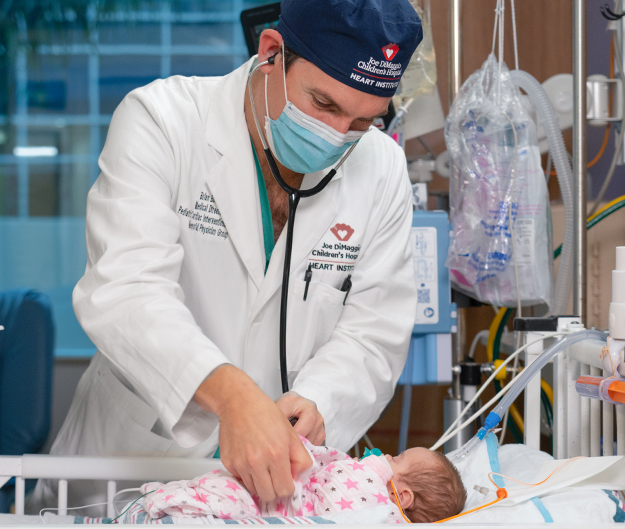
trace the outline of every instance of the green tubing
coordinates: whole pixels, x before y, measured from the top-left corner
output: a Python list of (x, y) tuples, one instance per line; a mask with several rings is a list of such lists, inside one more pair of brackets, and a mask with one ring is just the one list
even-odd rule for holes
[(625, 206), (625, 199), (613, 205), (609, 208), (599, 214), (591, 219), (587, 224), (587, 229), (591, 228), (599, 222), (613, 213), (618, 210)]
[[(594, 227), (598, 223), (616, 211), (620, 209), (625, 206), (625, 200), (622, 200), (599, 214), (587, 222), (587, 229)], [(562, 249), (562, 244), (555, 249), (554, 254), (554, 260), (560, 256)]]

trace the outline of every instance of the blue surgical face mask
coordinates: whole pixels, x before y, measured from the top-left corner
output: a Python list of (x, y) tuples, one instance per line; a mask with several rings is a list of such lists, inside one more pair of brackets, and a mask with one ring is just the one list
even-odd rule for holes
[(269, 116), (267, 97), (267, 76), (265, 76), (265, 102), (266, 106), (265, 127), (267, 142), (273, 154), (282, 165), (298, 173), (311, 173), (320, 171), (338, 162), (348, 149), (362, 137), (369, 130), (361, 131), (349, 131), (345, 133), (341, 133), (319, 120), (307, 115), (288, 100), (283, 60), (282, 62), (286, 105), (278, 119), (274, 121)]

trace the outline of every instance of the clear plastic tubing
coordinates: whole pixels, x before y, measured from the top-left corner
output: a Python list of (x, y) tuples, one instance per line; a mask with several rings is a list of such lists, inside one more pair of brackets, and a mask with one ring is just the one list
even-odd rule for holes
[(602, 400), (614, 404), (625, 404), (625, 380), (616, 377), (606, 378), (585, 375), (579, 377), (576, 382), (576, 390), (579, 395), (586, 397)]
[(540, 83), (532, 76), (526, 72), (515, 70), (510, 72), (511, 79), (515, 85), (525, 91), (536, 108), (546, 133), (554, 162), (565, 211), (565, 232), (560, 259), (560, 265), (555, 288), (554, 300), (551, 307), (551, 314), (565, 314), (570, 295), (572, 282), (573, 232), (574, 221), (573, 216), (573, 189), (572, 170), (559, 125), (557, 116), (549, 98)]
[[(479, 431), (477, 435), (473, 436), (470, 440), (461, 447), (456, 450), (450, 455), (447, 456), (452, 464), (456, 465), (456, 464), (470, 453), (477, 443), (481, 441), (486, 434), (486, 432), (479, 438)], [(480, 432), (483, 430), (481, 428)]]
[(584, 330), (570, 334), (558, 341), (544, 352), (528, 367), (522, 372), (512, 388), (503, 398), (497, 406), (490, 412), (485, 421), (485, 426), (478, 431), (477, 437), (483, 439), (488, 431), (497, 426), (507, 410), (527, 384), (555, 355), (564, 350), (579, 342), (587, 340), (595, 340), (603, 344), (606, 342), (606, 334), (596, 330)]

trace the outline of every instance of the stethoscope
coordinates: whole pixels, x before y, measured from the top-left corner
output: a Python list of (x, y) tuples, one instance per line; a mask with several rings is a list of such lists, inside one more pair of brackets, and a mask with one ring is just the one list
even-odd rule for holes
[(283, 275), (281, 292), (279, 349), (280, 355), (280, 366), (282, 389), (283, 393), (289, 392), (287, 371), (286, 339), (288, 290), (295, 214), (299, 200), (303, 197), (313, 196), (321, 192), (330, 182), (340, 167), (356, 146), (357, 142), (353, 144), (332, 170), (313, 188), (305, 190), (296, 189), (288, 185), (284, 180), (281, 175), (276, 162), (260, 127), (256, 112), (252, 87), (252, 76), (261, 67), (267, 64), (273, 65), (278, 52), (252, 69), (248, 76), (248, 88), (254, 120), (263, 146), (264, 153), (273, 176), (276, 181), (289, 197), (288, 205), (289, 205)]

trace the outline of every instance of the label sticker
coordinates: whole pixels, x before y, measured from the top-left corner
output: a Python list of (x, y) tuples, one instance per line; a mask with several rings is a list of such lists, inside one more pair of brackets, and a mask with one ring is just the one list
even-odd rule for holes
[(438, 277), (437, 230), (433, 227), (412, 227), (411, 233), (415, 278), (417, 289), (417, 311), (415, 324), (435, 324), (439, 322)]
[(534, 223), (534, 219), (526, 218), (521, 218), (516, 220), (514, 227), (516, 243), (517, 259), (517, 264), (534, 265), (534, 238), (535, 234)]

